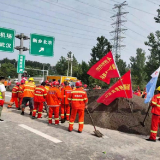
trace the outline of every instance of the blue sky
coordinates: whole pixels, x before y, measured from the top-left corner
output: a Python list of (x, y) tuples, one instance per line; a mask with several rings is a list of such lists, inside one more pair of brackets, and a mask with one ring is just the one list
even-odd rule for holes
[[(29, 55), (29, 51), (24, 52), (27, 60), (38, 61), (42, 63), (49, 63), (54, 66), (61, 56), (66, 56), (68, 51), (72, 51), (72, 52), (80, 63), (83, 60), (87, 62), (90, 58), (91, 49), (96, 45), (96, 37), (103, 35), (109, 40), (114, 36), (111, 36), (109, 32), (113, 30), (111, 25), (114, 21), (110, 17), (116, 13), (112, 9), (116, 3), (115, 1), (119, 2), (119, 3), (124, 1), (120, 0), (114, 0), (116, 1), (108, 0), (57, 0), (38, 0), (0, 0), (1, 7), (0, 10), (0, 27), (3, 27), (15, 29), (17, 34), (22, 33), (28, 36), (32, 33), (54, 36), (55, 37), (54, 56), (53, 58), (33, 56)], [(160, 1), (152, 0), (128, 0), (127, 2), (129, 6), (126, 6), (123, 11), (130, 12), (123, 19), (128, 21), (124, 24), (128, 29), (125, 34), (126, 39), (124, 39), (123, 44), (127, 46), (121, 51), (121, 58), (128, 63), (130, 56), (136, 56), (136, 48), (141, 48), (145, 50), (147, 55), (149, 54), (148, 47), (144, 45), (144, 41), (146, 41), (149, 33), (154, 32), (159, 29), (160, 25), (155, 23), (154, 18), (157, 14), (156, 10), (158, 9), (158, 2), (160, 5)], [(8, 53), (0, 52), (0, 59), (7, 57), (7, 58), (12, 59), (17, 59), (19, 51), (15, 50), (15, 53)], [(24, 42), (24, 46), (29, 48), (29, 40)], [(132, 8), (137, 8), (152, 14), (145, 13)], [(20, 42), (17, 38), (14, 45), (18, 46)]]

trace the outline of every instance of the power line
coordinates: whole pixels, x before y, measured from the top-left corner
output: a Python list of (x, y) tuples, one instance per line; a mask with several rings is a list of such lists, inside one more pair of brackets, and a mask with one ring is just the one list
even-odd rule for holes
[[(101, 21), (103, 21), (106, 22), (106, 20), (105, 19), (103, 19), (93, 16), (93, 14), (91, 15), (86, 13), (80, 12), (79, 11), (75, 10), (75, 8), (63, 4), (58, 4), (54, 2), (52, 3), (44, 0), (39, 0), (52, 5), (55, 6), (55, 5), (65, 9), (64, 8), (68, 10), (70, 10), (79, 14), (82, 14), (82, 15), (89, 16), (89, 17), (92, 17)], [(69, 8), (66, 8), (66, 7), (69, 7)], [(54, 3), (54, 4), (53, 3)], [(66, 7), (65, 7), (66, 6)]]
[(160, 4), (154, 2), (149, 0), (145, 0), (156, 5), (160, 5)]
[[(29, 28), (43, 31), (53, 33), (55, 32), (45, 31), (47, 30), (38, 29), (34, 27), (30, 27), (18, 24), (10, 23), (11, 22), (0, 21), (2, 22), (15, 25), (25, 27), (25, 28)], [(67, 43), (71, 43), (83, 45), (85, 46), (87, 44), (83, 44), (74, 42), (65, 41), (63, 40), (59, 40), (57, 41), (62, 41)], [(93, 45), (89, 45), (87, 46), (91, 46)]]
[[(50, 9), (48, 9), (46, 10), (51, 12), (60, 14), (70, 18), (73, 18), (77, 20), (77, 18), (72, 16), (68, 15), (58, 12), (54, 11)], [(39, 8), (45, 10), (47, 9), (42, 7), (41, 7), (37, 5), (31, 4), (25, 3), (27, 2), (21, 2), (20, 0), (21, 3), (26, 4), (30, 6), (36, 6), (34, 7)], [(107, 26), (107, 25), (99, 24), (102, 26), (108, 27)], [(92, 23), (97, 25), (97, 23), (91, 22), (89, 23)], [(108, 22), (110, 21), (105, 21)], [(78, 18), (79, 20), (79, 17)], [(84, 19), (83, 18), (83, 20), (84, 20)]]
[(78, 30), (86, 31), (87, 32), (96, 33), (96, 32), (85, 30), (84, 30), (77, 28), (64, 25), (53, 22), (48, 21), (39, 19), (37, 18), (30, 17), (25, 15), (23, 15), (16, 13), (8, 11), (2, 10), (0, 8), (0, 12), (1, 11), (9, 13), (16, 15), (25, 17), (33, 19), (40, 21), (46, 22), (52, 24), (54, 24), (59, 26), (63, 26), (67, 28), (72, 28)]
[[(61, 34), (59, 35), (64, 35), (72, 37), (80, 38), (90, 40), (94, 40), (92, 39), (81, 37), (74, 36), (61, 33), (59, 33), (56, 31), (57, 32), (52, 32), (50, 33)], [(5, 17), (9, 19), (19, 21), (18, 19), (8, 17), (4, 16), (0, 16), (3, 17)], [(37, 26), (37, 24), (35, 23), (24, 21), (20, 21), (22, 22), (32, 24)], [(54, 29), (53, 27), (50, 27), (38, 24), (38, 26), (44, 27), (47, 28), (46, 27)], [(59, 31), (63, 31), (69, 33), (68, 31), (61, 30)], [(71, 32), (70, 33), (78, 34), (79, 33)], [(51, 31), (48, 31), (46, 30), (48, 33), (49, 32)], [(86, 35), (84, 34), (79, 34), (82, 35)], [(94, 37), (94, 38), (96, 37), (92, 36), (90, 37)], [(58, 30), (59, 30), (59, 29), (58, 28)]]
[(98, 7), (94, 5), (92, 5), (88, 3), (83, 2), (79, 0), (74, 0), (76, 1), (83, 4), (87, 5), (92, 7), (103, 11), (106, 12), (113, 14), (112, 12), (106, 11), (106, 9), (99, 7)]
[(133, 9), (135, 9), (139, 11), (143, 12), (147, 14), (157, 16), (152, 13), (150, 13), (146, 11), (139, 9), (131, 6), (127, 6)]
[(101, 0), (99, 0), (100, 2), (113, 6), (113, 4), (108, 3)]
[[(98, 29), (104, 30), (104, 29), (96, 27), (86, 25), (75, 22), (67, 20), (60, 18), (55, 17), (50, 15), (45, 14), (31, 10), (23, 8), (13, 5), (2, 2), (0, 3), (3, 4), (4, 4), (8, 6), (15, 7), (16, 8), (25, 10), (31, 12), (42, 15), (50, 17), (57, 19), (58, 19), (68, 22), (82, 25), (89, 27), (95, 28)], [(88, 31), (87, 30), (87, 32), (88, 32)]]

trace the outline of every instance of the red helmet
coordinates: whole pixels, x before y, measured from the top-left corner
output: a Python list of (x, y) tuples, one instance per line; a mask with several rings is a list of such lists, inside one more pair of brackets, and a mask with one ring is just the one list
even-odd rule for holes
[(49, 86), (52, 86), (52, 83), (48, 83)]
[(47, 80), (44, 82), (47, 84), (50, 82)]
[(53, 80), (52, 84), (53, 86), (57, 85), (55, 80), (54, 82)]
[(87, 88), (87, 84), (84, 84), (84, 87)]
[(24, 84), (25, 82), (25, 80), (23, 78), (21, 81), (21, 84)]
[(64, 86), (64, 83), (61, 83), (62, 86)]
[(17, 82), (16, 84), (17, 86), (20, 85), (20, 82)]
[(60, 82), (56, 81), (56, 85), (59, 85), (59, 83)]
[(78, 87), (82, 86), (82, 82), (81, 81), (77, 81), (75, 84), (76, 87), (80, 86)]

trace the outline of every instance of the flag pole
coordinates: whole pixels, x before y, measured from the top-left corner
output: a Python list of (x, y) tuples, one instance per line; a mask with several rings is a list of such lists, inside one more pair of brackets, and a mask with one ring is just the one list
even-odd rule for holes
[(121, 76), (118, 69), (116, 62), (115, 64), (114, 56), (113, 58), (114, 62), (118, 71), (119, 76), (120, 78), (119, 78), (122, 84), (124, 92), (125, 92), (126, 97), (128, 100), (130, 109), (133, 114), (133, 111), (128, 97), (126, 91), (124, 87), (124, 85), (121, 79)]

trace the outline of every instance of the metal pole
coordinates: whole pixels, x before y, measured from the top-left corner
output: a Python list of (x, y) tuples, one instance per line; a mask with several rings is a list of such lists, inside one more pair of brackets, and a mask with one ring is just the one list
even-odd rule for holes
[[(19, 53), (20, 55), (23, 54), (23, 39), (24, 33), (21, 33), (20, 36), (20, 48)], [(22, 73), (21, 75), (19, 72), (18, 76), (18, 80), (20, 83), (21, 79)]]
[(43, 65), (43, 82), (44, 80), (44, 63)]
[(73, 57), (71, 52), (71, 78), (72, 76), (72, 62), (73, 58), (72, 60)]
[(67, 74), (67, 78), (69, 75), (69, 56), (68, 58), (68, 67)]

